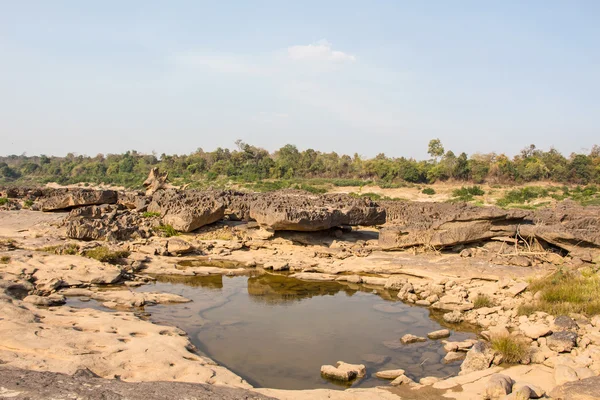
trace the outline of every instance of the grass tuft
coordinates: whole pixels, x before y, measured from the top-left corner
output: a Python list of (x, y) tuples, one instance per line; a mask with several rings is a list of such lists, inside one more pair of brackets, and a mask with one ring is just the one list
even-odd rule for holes
[(142, 215), (143, 218), (147, 218), (160, 217), (161, 214), (158, 212), (143, 212)]
[(3, 256), (1, 257), (0, 258), (0, 264), (7, 264), (11, 261), (11, 257), (9, 256)]
[(591, 316), (600, 314), (600, 277), (597, 272), (577, 274), (573, 272), (567, 272), (560, 270), (555, 273), (545, 278), (535, 280), (530, 284), (529, 289), (532, 293), (541, 292), (540, 299), (533, 302), (519, 306), (519, 314), (524, 315), (528, 315), (537, 311), (542, 311), (552, 315), (567, 315), (571, 313), (579, 313)]
[(162, 236), (169, 237), (181, 235), (180, 234), (172, 225), (162, 225), (161, 223), (161, 225), (154, 227), (154, 230), (162, 234)]
[(503, 362), (508, 363), (518, 363), (527, 358), (529, 354), (529, 346), (527, 342), (521, 338), (509, 335), (497, 336), (491, 340), (492, 349), (499, 353), (503, 356)]
[(101, 246), (84, 252), (84, 256), (103, 262), (113, 263), (117, 262), (121, 258), (125, 258), (129, 256), (129, 252), (125, 251), (111, 251), (107, 246)]
[(474, 301), (474, 308), (477, 309), (487, 307), (494, 307), (495, 305), (491, 298), (489, 296), (482, 294), (478, 294)]
[(9, 201), (8, 198), (6, 198), (0, 197), (0, 206), (8, 204)]
[(422, 191), (423, 194), (430, 195), (430, 196), (436, 194), (435, 190), (433, 188), (429, 188), (428, 186), (428, 188), (424, 188)]

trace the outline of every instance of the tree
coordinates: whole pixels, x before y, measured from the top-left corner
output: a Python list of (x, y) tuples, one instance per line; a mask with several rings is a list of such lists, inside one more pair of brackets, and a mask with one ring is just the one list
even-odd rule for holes
[(430, 140), (428, 147), (428, 154), (437, 162), (438, 158), (444, 155), (445, 151), (443, 146), (439, 138), (435, 139)]

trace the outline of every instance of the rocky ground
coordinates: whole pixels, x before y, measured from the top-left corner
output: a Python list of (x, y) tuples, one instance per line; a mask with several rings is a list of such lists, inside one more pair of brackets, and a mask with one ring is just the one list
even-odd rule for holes
[[(151, 194), (105, 190), (26, 188), (0, 190), (9, 200), (0, 210), (0, 397), (43, 398), (53, 395), (104, 398), (84, 392), (91, 379), (111, 398), (133, 398), (130, 394), (169, 390), (189, 397), (189, 391), (198, 390), (197, 398), (273, 398), (286, 399), (501, 398), (594, 398), (600, 391), (600, 318), (581, 315), (551, 315), (540, 312), (518, 316), (518, 306), (534, 302), (539, 294), (528, 290), (529, 281), (560, 269), (596, 271), (600, 253), (600, 208), (565, 202), (538, 211), (514, 210), (446, 203), (376, 202), (341, 194), (317, 196), (298, 191), (277, 192), (263, 195), (230, 191), (195, 192), (166, 188), (150, 182)], [(463, 360), (460, 375), (446, 379), (426, 378), (414, 383), (403, 371), (382, 371), (382, 388), (368, 389), (293, 391), (253, 388), (237, 375), (198, 353), (181, 329), (148, 323), (133, 311), (135, 307), (189, 301), (183, 297), (162, 293), (136, 293), (122, 288), (146, 284), (155, 275), (243, 274), (254, 268), (290, 272), (300, 280), (337, 281), (347, 285), (364, 285), (407, 302), (439, 310), (449, 328), (464, 321), (480, 327), (481, 341), (446, 342), (447, 360)], [(489, 342), (508, 337), (526, 344), (527, 351), (518, 364), (509, 364)], [(66, 295), (94, 299), (117, 312), (64, 307)], [(324, 367), (323, 374), (345, 379), (360, 377), (362, 367), (344, 363)], [(192, 389), (191, 385), (124, 383), (159, 381), (209, 384)], [(47, 385), (27, 386), (24, 382), (34, 379), (32, 373)], [(57, 379), (71, 382), (68, 390), (56, 386)], [(78, 372), (87, 369), (105, 380)], [(75, 374), (71, 379), (50, 373)], [(228, 391), (222, 387), (233, 387), (246, 392)], [(478, 304), (483, 296), (488, 303)]]

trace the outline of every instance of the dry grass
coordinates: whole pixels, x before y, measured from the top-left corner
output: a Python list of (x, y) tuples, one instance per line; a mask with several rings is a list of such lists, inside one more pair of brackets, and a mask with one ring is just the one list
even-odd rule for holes
[(600, 276), (597, 271), (592, 270), (584, 272), (570, 272), (561, 270), (548, 277), (533, 281), (529, 286), (529, 290), (534, 293), (541, 292), (541, 298), (531, 303), (522, 305), (519, 309), (519, 314), (524, 315), (528, 315), (537, 311), (542, 311), (552, 315), (567, 315), (571, 313), (580, 313), (590, 316), (600, 314)]
[(95, 259), (102, 262), (115, 263), (121, 258), (125, 258), (129, 256), (129, 252), (125, 251), (112, 251), (108, 248), (104, 246), (100, 246), (90, 250), (85, 251), (84, 255), (89, 258)]
[(488, 296), (484, 294), (478, 294), (476, 298), (474, 300), (474, 307), (475, 309), (487, 307), (494, 307), (495, 305), (492, 299)]
[(9, 256), (3, 256), (1, 257), (0, 258), (0, 264), (7, 264), (11, 261), (11, 257)]
[(529, 344), (521, 338), (507, 335), (496, 337), (491, 339), (492, 348), (503, 356), (503, 362), (508, 363), (519, 363), (529, 355)]

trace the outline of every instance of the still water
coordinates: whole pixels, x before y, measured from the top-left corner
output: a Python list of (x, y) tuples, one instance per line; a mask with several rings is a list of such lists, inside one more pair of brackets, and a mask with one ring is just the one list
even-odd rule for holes
[[(197, 277), (158, 277), (157, 282), (136, 289), (140, 291), (158, 291), (178, 294), (193, 299), (193, 303), (147, 307), (153, 321), (175, 325), (186, 331), (195, 345), (204, 353), (241, 376), (254, 386), (290, 389), (323, 388), (345, 388), (338, 383), (327, 381), (320, 376), (320, 366), (341, 361), (366, 364), (368, 376), (352, 386), (363, 387), (387, 384), (373, 375), (378, 370), (403, 368), (407, 375), (416, 380), (426, 376), (445, 377), (458, 374), (460, 363), (444, 364), (442, 360), (445, 354), (442, 341), (436, 341), (403, 345), (398, 341), (406, 333), (424, 336), (429, 332), (443, 328), (436, 318), (431, 318), (429, 309), (410, 306), (396, 300), (395, 293), (382, 290), (378, 292), (360, 285), (347, 285), (335, 282), (307, 282), (281, 275), (262, 274), (255, 276), (227, 277), (219, 276)], [(476, 337), (471, 332), (453, 332), (449, 340), (462, 340)]]

